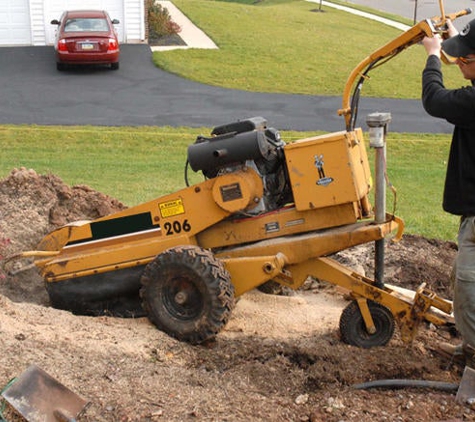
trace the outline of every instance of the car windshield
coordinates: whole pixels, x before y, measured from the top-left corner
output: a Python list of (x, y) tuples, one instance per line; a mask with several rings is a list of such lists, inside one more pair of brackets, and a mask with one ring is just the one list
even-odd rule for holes
[(67, 20), (64, 27), (64, 32), (106, 32), (109, 30), (108, 25), (106, 19), (102, 18), (76, 18)]

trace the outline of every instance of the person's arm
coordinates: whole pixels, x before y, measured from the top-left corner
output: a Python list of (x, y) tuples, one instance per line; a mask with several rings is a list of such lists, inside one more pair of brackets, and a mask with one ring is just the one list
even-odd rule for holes
[[(475, 103), (474, 92), (472, 88), (446, 89), (443, 80), (443, 75), (441, 69), (441, 50), (442, 38), (437, 34), (432, 37), (425, 37), (422, 42), (428, 56), (425, 67), (422, 74), (422, 103), (424, 108), (428, 114), (434, 117), (444, 118), (451, 123), (458, 125), (465, 125), (473, 126), (474, 122)], [(449, 24), (449, 34), (457, 34), (456, 30), (453, 26)]]
[(441, 47), (442, 39), (437, 33), (432, 37), (425, 37), (422, 42), (428, 56), (425, 68), (424, 68), (422, 76), (422, 100), (423, 106), (427, 113), (435, 117), (445, 117), (444, 113), (446, 109), (446, 105), (441, 102), (439, 97), (445, 89), (443, 81), (443, 76), (441, 70), (441, 62), (440, 58), (441, 54)]
[(434, 117), (443, 118), (454, 125), (474, 127), (475, 122), (473, 118), (475, 114), (475, 90), (471, 87), (467, 87), (456, 89), (446, 89), (444, 85), (440, 59), (437, 55), (437, 50), (433, 51), (429, 49), (428, 54), (427, 62), (422, 74), (422, 103), (424, 108), (428, 114)]
[(434, 55), (435, 56), (439, 58), (440, 58), (441, 54), (441, 50), (442, 38), (437, 34), (436, 34), (432, 37), (424, 37), (422, 41), (424, 47), (428, 56)]

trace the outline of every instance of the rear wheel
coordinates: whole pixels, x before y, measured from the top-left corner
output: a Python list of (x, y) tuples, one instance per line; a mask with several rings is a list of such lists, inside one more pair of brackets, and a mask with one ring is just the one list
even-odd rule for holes
[(118, 70), (119, 68), (119, 62), (115, 62), (117, 63), (111, 63), (111, 70)]
[(162, 331), (182, 341), (198, 344), (215, 337), (226, 324), (234, 307), (234, 287), (231, 282), (229, 274), (221, 261), (214, 257), (211, 252), (196, 246), (182, 246), (169, 249), (159, 255), (151, 262), (147, 266), (141, 278), (142, 287), (140, 293), (143, 302), (143, 306), (150, 320)]
[(395, 327), (394, 318), (390, 310), (381, 304), (368, 300), (367, 303), (376, 329), (375, 333), (371, 334), (367, 331), (365, 323), (362, 316), (358, 305), (356, 301), (352, 301), (343, 311), (339, 323), (341, 338), (345, 343), (363, 348), (370, 348), (387, 344), (393, 335)]
[(56, 65), (56, 67), (58, 71), (62, 71), (66, 70), (67, 66), (67, 65), (63, 63), (57, 62)]

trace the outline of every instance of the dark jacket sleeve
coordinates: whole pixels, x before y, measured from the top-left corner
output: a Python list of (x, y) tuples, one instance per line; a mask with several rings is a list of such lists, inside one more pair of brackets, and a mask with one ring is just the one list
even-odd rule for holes
[(455, 125), (471, 127), (475, 126), (475, 89), (472, 87), (466, 87), (458, 89), (446, 89), (444, 85), (440, 59), (436, 55), (432, 55), (427, 58), (426, 65), (422, 75), (422, 101), (424, 109), (432, 116), (442, 118)]

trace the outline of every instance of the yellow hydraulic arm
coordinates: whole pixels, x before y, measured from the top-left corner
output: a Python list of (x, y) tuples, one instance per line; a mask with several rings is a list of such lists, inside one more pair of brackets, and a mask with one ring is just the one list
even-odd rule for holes
[[(445, 14), (442, 3), (440, 1), (441, 12), (441, 16), (434, 17), (420, 22), (415, 25), (385, 45), (381, 47), (368, 56), (358, 64), (350, 74), (345, 84), (342, 101), (342, 108), (338, 110), (338, 114), (344, 116), (346, 125), (346, 130), (350, 131), (354, 129), (357, 115), (358, 100), (362, 85), (370, 70), (385, 62), (409, 47), (420, 42), (426, 36), (430, 37), (437, 33), (446, 34), (447, 30), (446, 23), (447, 19), (454, 20), (457, 18), (471, 13), (471, 9), (467, 9), (446, 15)], [(359, 79), (353, 91), (353, 95), (351, 98), (351, 92), (357, 79)]]

